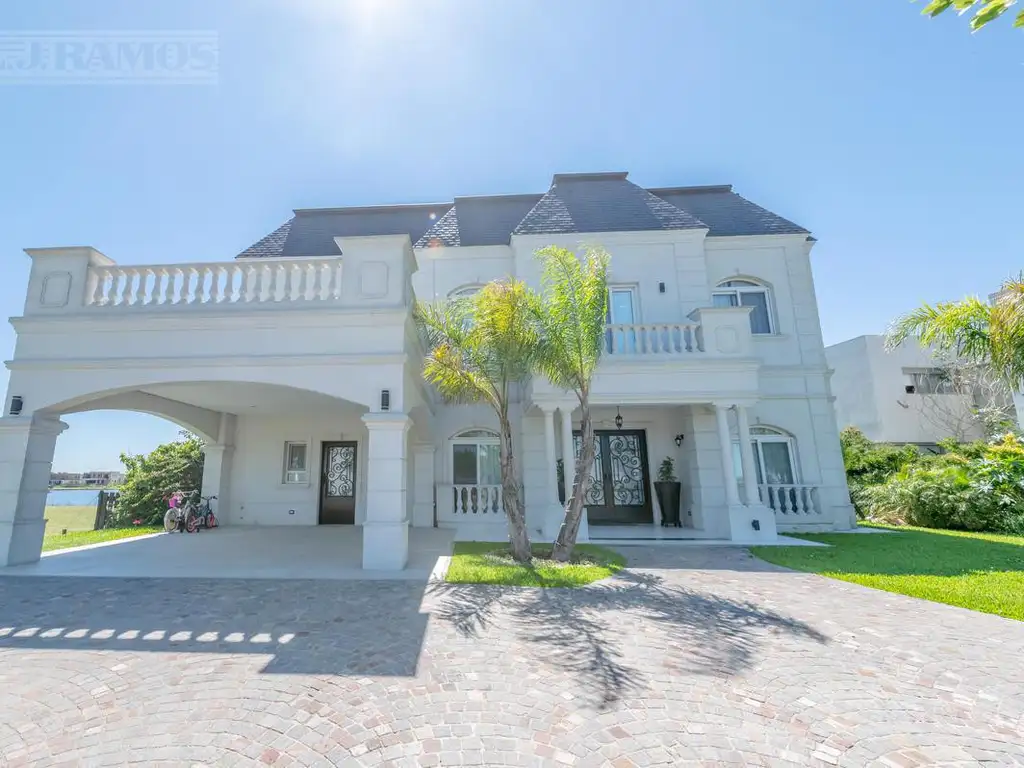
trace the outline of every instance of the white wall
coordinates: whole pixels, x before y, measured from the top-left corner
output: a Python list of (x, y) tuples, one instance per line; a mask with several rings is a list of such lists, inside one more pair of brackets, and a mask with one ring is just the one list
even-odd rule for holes
[(825, 348), (827, 360), (834, 373), (832, 377), (836, 417), (840, 427), (857, 426), (870, 440), (899, 443), (933, 443), (951, 436), (958, 436), (969, 440), (983, 437), (982, 429), (969, 418), (971, 403), (969, 398), (959, 395), (931, 395), (906, 392), (905, 387), (913, 382), (904, 369), (928, 369), (937, 367), (932, 351), (921, 347), (911, 339), (892, 351), (885, 350), (885, 338), (880, 335), (865, 335)]
[[(316, 525), (318, 520), (321, 444), (325, 441), (356, 440), (357, 447), (356, 524), (361, 523), (365, 516), (365, 499), (367, 456), (367, 431), (357, 410), (342, 407), (336, 410), (264, 416), (239, 417), (237, 421), (231, 482), (230, 509), (224, 516), (228, 524), (255, 525)], [(300, 485), (283, 483), (284, 445), (286, 441), (304, 442), (308, 444), (309, 482)]]

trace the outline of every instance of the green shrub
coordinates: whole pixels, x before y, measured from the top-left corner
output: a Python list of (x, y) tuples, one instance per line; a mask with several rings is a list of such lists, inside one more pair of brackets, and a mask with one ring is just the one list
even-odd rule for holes
[(142, 455), (122, 454), (121, 459), (126, 468), (126, 477), (112, 513), (108, 514), (106, 527), (111, 528), (130, 526), (139, 519), (142, 525), (160, 525), (168, 508), (168, 498), (177, 491), (188, 493), (201, 487), (203, 464), (202, 441), (197, 437), (183, 431), (177, 441), (161, 445), (148, 454)]
[(852, 502), (859, 516), (864, 517), (867, 511), (868, 498), (865, 492), (871, 487), (885, 482), (904, 467), (917, 461), (921, 455), (915, 446), (897, 447), (889, 444), (872, 442), (857, 427), (846, 427), (840, 434), (840, 440)]
[(913, 464), (908, 464), (882, 484), (858, 488), (858, 500), (870, 517), (881, 522), (958, 530), (1024, 533), (1024, 445), (1014, 436), (1008, 435), (992, 445), (981, 443), (954, 447), (946, 454), (921, 458)]

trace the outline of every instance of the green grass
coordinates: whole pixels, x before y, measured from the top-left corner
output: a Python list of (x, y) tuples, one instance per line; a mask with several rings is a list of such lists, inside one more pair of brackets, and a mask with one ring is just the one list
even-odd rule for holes
[(752, 547), (751, 551), (760, 559), (796, 570), (814, 573), (875, 588), (1020, 620), (1024, 620), (1024, 537), (906, 527), (890, 529), (892, 534), (805, 534), (798, 537), (832, 545), (831, 549), (803, 547)]
[(63, 535), (59, 533), (44, 536), (43, 545), (43, 551), (50, 551), (127, 538), (159, 532), (164, 529), (158, 527), (136, 526), (130, 528), (110, 529), (69, 532)]
[(47, 506), (45, 510), (46, 526), (46, 535), (58, 534), (64, 529), (71, 531), (91, 531), (95, 522), (96, 504), (82, 506)]
[(620, 570), (625, 565), (625, 558), (612, 550), (593, 545), (576, 545), (572, 562), (567, 564), (558, 563), (550, 559), (551, 545), (533, 545), (534, 560), (528, 567), (511, 560), (506, 544), (490, 542), (456, 542), (446, 579), (450, 583), (471, 583), (517, 586), (554, 587), (573, 587), (585, 585), (604, 578)]

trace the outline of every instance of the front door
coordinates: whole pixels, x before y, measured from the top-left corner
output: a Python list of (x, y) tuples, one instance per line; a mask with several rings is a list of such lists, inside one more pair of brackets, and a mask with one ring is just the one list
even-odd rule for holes
[(323, 442), (322, 447), (319, 524), (355, 524), (356, 472), (357, 442), (346, 442)]
[[(650, 484), (649, 479), (645, 432), (641, 430), (596, 430), (595, 434), (597, 450), (593, 467), (591, 483), (586, 493), (585, 503), (590, 524), (653, 524), (653, 514), (649, 491)], [(574, 435), (574, 444), (577, 458), (581, 450), (581, 436), (577, 431)]]

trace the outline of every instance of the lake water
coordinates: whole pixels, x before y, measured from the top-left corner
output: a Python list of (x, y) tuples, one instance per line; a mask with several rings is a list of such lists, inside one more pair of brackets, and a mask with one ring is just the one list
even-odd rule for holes
[(99, 491), (91, 489), (53, 489), (48, 492), (46, 506), (94, 506), (97, 504)]

